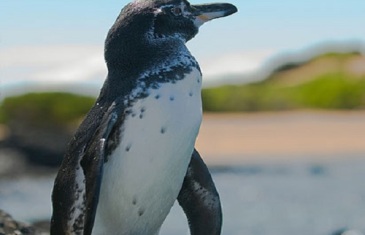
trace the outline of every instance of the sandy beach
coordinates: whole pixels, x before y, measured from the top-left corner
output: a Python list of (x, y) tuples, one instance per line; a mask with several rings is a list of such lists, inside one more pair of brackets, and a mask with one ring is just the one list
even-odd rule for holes
[[(365, 111), (311, 111), (272, 112), (256, 113), (235, 113), (229, 114), (205, 113), (198, 138), (196, 146), (206, 162), (211, 165), (222, 164), (229, 165), (229, 164), (253, 162), (270, 161), (309, 160), (331, 160), (345, 156), (352, 157), (365, 157)], [(8, 134), (8, 129), (4, 126), (0, 126), (0, 141), (4, 139)]]
[(350, 112), (312, 111), (296, 111), (294, 112), (284, 112), (241, 114), (205, 114), (197, 143), (197, 148), (200, 152), (207, 163), (213, 164), (255, 161), (278, 160), (294, 160), (312, 158), (311, 160), (333, 159), (339, 156), (365, 156), (365, 111)]

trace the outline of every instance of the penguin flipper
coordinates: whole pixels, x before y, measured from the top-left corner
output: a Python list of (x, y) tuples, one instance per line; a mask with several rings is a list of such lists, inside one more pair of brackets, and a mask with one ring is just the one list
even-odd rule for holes
[(222, 220), (222, 214), (220, 198), (208, 169), (196, 149), (195, 148), (180, 192), (178, 196), (178, 202), (183, 209), (187, 217), (191, 234), (192, 235), (204, 235), (208, 234), (213, 235), (217, 235), (221, 234)]
[(98, 204), (101, 184), (102, 180), (103, 172), (103, 165), (106, 160), (105, 152), (106, 154), (106, 149), (107, 141), (118, 119), (118, 115), (113, 104), (106, 113), (105, 113), (100, 125), (90, 143), (85, 150), (85, 154), (82, 159), (80, 163), (85, 175), (85, 184), (86, 188), (85, 199), (85, 215), (84, 222), (83, 235), (91, 235), (94, 224), (97, 206)]

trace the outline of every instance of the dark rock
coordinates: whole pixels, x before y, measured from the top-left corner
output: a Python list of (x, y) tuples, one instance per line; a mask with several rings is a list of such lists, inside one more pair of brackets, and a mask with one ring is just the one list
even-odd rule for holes
[(5, 212), (0, 209), (0, 235), (49, 235), (50, 233), (50, 222), (48, 221), (43, 221), (35, 223), (31, 225), (23, 222), (16, 221), (16, 220), (12, 218), (12, 216)]
[[(8, 139), (4, 140), (0, 146), (0, 149), (5, 148), (11, 148), (15, 149), (25, 155), (27, 159), (31, 164), (44, 166), (55, 167), (59, 166), (62, 160), (64, 152), (65, 152), (65, 148), (67, 141), (63, 140), (58, 140), (65, 145), (62, 147), (58, 147), (52, 146), (47, 144), (42, 137), (37, 136), (22, 138), (15, 136), (10, 136)], [(27, 141), (32, 138), (39, 140), (36, 141)]]
[(18, 149), (8, 148), (0, 148), (0, 178), (10, 178), (26, 176), (26, 177), (33, 176), (49, 175), (53, 175), (57, 169), (52, 167), (44, 166), (44, 164), (37, 165), (33, 163), (30, 163), (29, 159), (22, 151)]
[(41, 235), (41, 233), (38, 233), (35, 229), (35, 228), (28, 224), (14, 220), (10, 215), (5, 212), (1, 210), (0, 211), (0, 234), (11, 235)]
[(340, 229), (332, 233), (331, 235), (363, 235), (363, 233), (357, 230), (352, 230), (345, 228), (341, 228), (343, 229)]
[(59, 127), (34, 127), (27, 125), (22, 125), (22, 123), (18, 123), (9, 126), (9, 133), (7, 137), (0, 141), (0, 149), (9, 148), (15, 149), (23, 154), (26, 158), (28, 162), (35, 165), (53, 167), (58, 167), (62, 160), (67, 144), (72, 137), (73, 133), (73, 130), (63, 129)]

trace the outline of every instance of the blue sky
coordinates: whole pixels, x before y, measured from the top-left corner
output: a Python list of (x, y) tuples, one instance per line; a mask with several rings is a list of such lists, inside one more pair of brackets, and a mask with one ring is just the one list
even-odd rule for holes
[[(279, 1), (259, 0), (231, 0), (239, 9), (239, 13), (227, 18), (214, 21), (202, 26), (200, 34), (187, 45), (199, 61), (208, 81), (214, 77), (226, 73), (240, 73), (249, 72), (258, 68), (269, 58), (279, 53), (291, 51), (299, 51), (318, 43), (329, 41), (365, 41), (365, 0), (311, 0), (303, 1), (283, 0)], [(93, 81), (97, 84), (101, 84), (106, 74), (102, 56), (103, 41), (108, 30), (119, 13), (121, 8), (128, 1), (112, 0), (104, 1), (88, 0), (73, 1), (67, 0), (60, 1), (38, 0), (1, 0), (0, 5), (1, 12), (0, 17), (0, 74), (5, 84), (24, 81), (41, 81), (46, 82), (46, 77), (54, 75), (56, 81), (66, 80), (73, 81), (77, 79)], [(197, 4), (211, 1), (190, 1)], [(94, 69), (88, 70), (91, 65)]]

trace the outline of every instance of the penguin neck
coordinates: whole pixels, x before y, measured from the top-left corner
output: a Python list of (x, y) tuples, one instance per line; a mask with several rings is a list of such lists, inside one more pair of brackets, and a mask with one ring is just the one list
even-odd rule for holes
[(190, 53), (186, 47), (185, 42), (181, 37), (152, 38), (148, 35), (143, 35), (144, 40), (135, 40), (135, 36), (121, 38), (117, 43), (117, 45), (105, 45), (105, 58), (107, 65), (109, 74), (130, 75), (128, 76), (138, 77), (139, 73), (155, 66), (165, 60), (172, 57), (177, 57), (181, 54), (185, 54)]
[[(151, 71), (164, 70), (177, 65), (188, 66), (190, 62), (195, 60), (185, 45), (185, 41), (178, 37), (151, 38), (150, 35), (139, 36), (145, 40), (135, 40), (136, 35), (130, 34), (120, 38), (112, 44), (106, 42), (105, 53), (105, 57), (108, 69), (108, 76), (102, 90), (101, 97), (105, 96), (112, 101), (121, 96), (125, 96), (138, 86), (138, 79), (142, 77), (150, 75)], [(111, 96), (115, 93), (115, 97)]]

